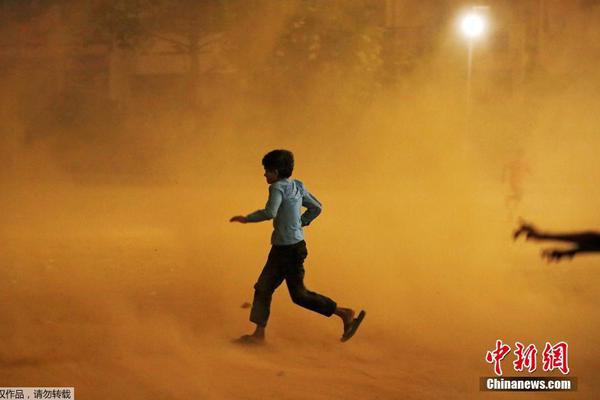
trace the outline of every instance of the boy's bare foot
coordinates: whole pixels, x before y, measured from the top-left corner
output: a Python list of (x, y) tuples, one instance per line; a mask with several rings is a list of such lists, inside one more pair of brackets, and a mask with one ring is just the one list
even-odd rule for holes
[[(366, 314), (365, 310), (361, 310), (356, 318), (352, 318), (351, 322), (349, 324), (345, 324), (344, 332), (341, 338), (341, 341), (344, 342), (348, 340), (353, 337), (364, 318)], [(354, 315), (354, 312), (351, 313)]]
[(244, 335), (234, 341), (237, 343), (242, 344), (264, 344), (265, 340), (264, 336), (260, 336), (253, 334), (251, 335)]
[(337, 315), (342, 319), (344, 326), (344, 332), (346, 331), (351, 324), (354, 318), (355, 312), (354, 310), (347, 308), (338, 308), (336, 311), (336, 315)]
[(353, 337), (365, 316), (366, 312), (362, 309), (355, 319), (355, 311), (349, 308), (337, 307), (334, 314), (341, 318), (343, 322), (344, 328), (343, 334), (340, 341), (344, 342), (348, 340)]
[(261, 344), (265, 342), (265, 327), (262, 327), (257, 325), (255, 330), (253, 334), (249, 335), (244, 335), (239, 338), (235, 340), (235, 342), (243, 344)]

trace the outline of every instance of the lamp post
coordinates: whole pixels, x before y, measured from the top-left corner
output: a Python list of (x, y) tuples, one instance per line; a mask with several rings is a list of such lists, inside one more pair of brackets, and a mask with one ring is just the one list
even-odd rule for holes
[(462, 146), (464, 155), (466, 158), (468, 154), (468, 145), (470, 136), (471, 114), (471, 96), (473, 55), (475, 42), (484, 35), (486, 28), (486, 18), (483, 10), (487, 10), (487, 7), (472, 7), (469, 11), (464, 14), (460, 20), (460, 30), (467, 40), (468, 49), (467, 60), (467, 74), (466, 97), (465, 128)]
[(473, 56), (474, 42), (484, 34), (486, 26), (486, 21), (482, 13), (478, 11), (478, 7), (475, 7), (463, 16), (461, 20), (460, 27), (463, 34), (467, 39), (468, 43), (467, 77), (467, 117), (470, 113), (471, 91), (471, 83)]

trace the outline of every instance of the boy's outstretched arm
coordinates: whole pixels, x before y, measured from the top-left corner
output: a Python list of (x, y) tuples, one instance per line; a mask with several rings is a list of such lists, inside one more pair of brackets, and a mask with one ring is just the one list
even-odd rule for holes
[(306, 191), (303, 196), (302, 205), (308, 209), (301, 215), (301, 226), (308, 226), (311, 222), (313, 220), (321, 213), (322, 209), (322, 205), (313, 195)]
[(272, 185), (270, 185), (269, 190), (269, 197), (264, 209), (257, 210), (245, 216), (235, 216), (230, 219), (230, 222), (239, 222), (243, 223), (254, 222), (259, 222), (267, 220), (272, 219), (277, 215), (277, 212), (282, 202), (283, 197), (281, 191)]

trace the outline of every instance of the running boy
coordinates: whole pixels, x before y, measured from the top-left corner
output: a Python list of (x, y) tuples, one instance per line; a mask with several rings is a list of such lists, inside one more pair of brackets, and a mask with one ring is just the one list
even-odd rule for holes
[[(229, 221), (243, 223), (263, 221), (273, 219), (274, 230), (271, 237), (272, 246), (266, 263), (254, 287), (255, 291), (249, 320), (257, 325), (253, 334), (242, 336), (239, 340), (246, 343), (262, 343), (265, 338), (265, 328), (269, 317), (272, 295), (278, 286), (285, 280), (291, 297), (294, 303), (328, 317), (334, 314), (342, 319), (344, 326), (344, 332), (340, 340), (345, 341), (352, 337), (365, 316), (365, 312), (361, 311), (356, 319), (354, 309), (338, 307), (332, 299), (306, 289), (303, 282), (304, 272), (303, 262), (307, 255), (306, 244), (304, 240), (303, 227), (308, 225), (320, 214), (322, 207), (320, 202), (308, 192), (300, 180), (290, 179), (294, 165), (293, 154), (287, 150), (273, 150), (264, 156), (262, 161), (265, 171), (264, 175), (269, 186), (269, 197), (264, 209), (258, 210), (246, 216), (234, 216)], [(308, 208), (302, 215), (301, 206)]]

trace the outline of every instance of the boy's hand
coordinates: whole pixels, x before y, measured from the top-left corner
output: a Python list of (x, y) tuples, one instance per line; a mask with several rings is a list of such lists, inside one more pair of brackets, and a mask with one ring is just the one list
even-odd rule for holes
[(248, 222), (246, 217), (241, 215), (239, 216), (235, 216), (230, 219), (230, 222), (235, 222), (246, 223)]

